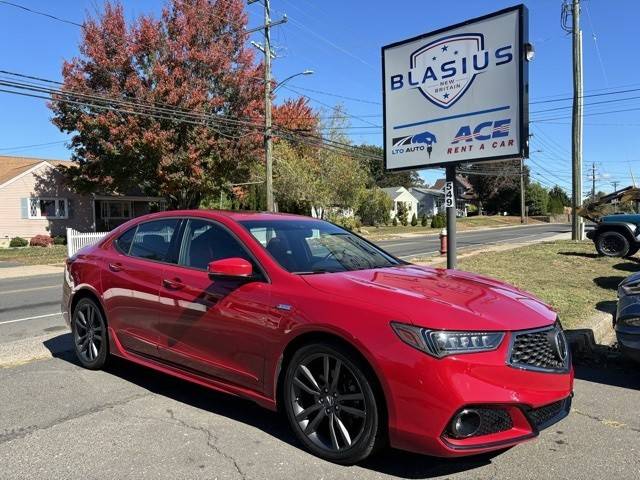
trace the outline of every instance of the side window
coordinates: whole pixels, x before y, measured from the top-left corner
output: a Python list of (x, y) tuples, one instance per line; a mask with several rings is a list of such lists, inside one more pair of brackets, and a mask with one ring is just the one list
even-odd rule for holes
[(121, 235), (116, 239), (115, 244), (116, 248), (122, 253), (128, 255), (130, 251), (131, 246), (137, 227), (133, 227)]
[(177, 231), (178, 219), (163, 219), (140, 224), (137, 229), (133, 238), (130, 251), (130, 255), (136, 257), (152, 260), (162, 261), (166, 260), (174, 233)]
[(222, 227), (209, 221), (196, 219), (189, 220), (185, 231), (180, 255), (179, 264), (190, 267), (206, 270), (208, 265), (211, 261), (235, 257), (243, 258), (252, 263), (255, 271), (256, 267), (255, 263), (238, 241), (227, 231)]

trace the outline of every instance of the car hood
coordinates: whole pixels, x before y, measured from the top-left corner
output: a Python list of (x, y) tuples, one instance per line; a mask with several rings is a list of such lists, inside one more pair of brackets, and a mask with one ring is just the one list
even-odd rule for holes
[(492, 279), (461, 271), (407, 265), (389, 268), (320, 274), (303, 276), (304, 280), (312, 287), (327, 294), (344, 297), (377, 306), (394, 316), (388, 320), (410, 321), (415, 325), (433, 329), (470, 330), (519, 330), (546, 326), (555, 322), (556, 314), (550, 307), (531, 295), (514, 287)]
[(615, 215), (611, 215), (603, 216), (599, 221), (606, 223), (623, 223), (628, 222), (626, 223), (640, 224), (640, 215), (636, 214), (617, 214)]

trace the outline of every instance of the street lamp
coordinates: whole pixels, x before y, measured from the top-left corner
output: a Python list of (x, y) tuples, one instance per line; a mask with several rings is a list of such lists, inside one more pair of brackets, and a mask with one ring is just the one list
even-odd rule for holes
[(310, 75), (314, 74), (314, 71), (309, 69), (304, 70), (304, 71), (291, 75), (280, 82), (278, 82), (276, 86), (273, 90), (272, 93), (273, 93), (290, 80), (296, 77), (304, 75)]
[[(272, 155), (272, 129), (271, 106), (272, 99), (270, 71), (269, 68), (265, 68), (265, 129), (264, 136), (265, 152), (266, 174), (266, 195), (267, 211), (274, 212), (273, 188)], [(274, 92), (292, 78), (302, 75), (309, 75), (313, 74), (313, 70), (303, 70), (305, 71), (287, 77), (274, 88)]]

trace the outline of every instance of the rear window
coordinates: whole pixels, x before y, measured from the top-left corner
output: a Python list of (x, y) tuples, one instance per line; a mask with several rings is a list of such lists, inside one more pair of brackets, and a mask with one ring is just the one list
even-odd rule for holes
[(131, 246), (137, 227), (133, 227), (125, 232), (121, 236), (116, 239), (115, 244), (116, 248), (122, 253), (128, 255), (130, 251)]
[(176, 231), (178, 223), (178, 219), (164, 219), (139, 224), (136, 230), (130, 249), (130, 255), (136, 257), (150, 260), (161, 261), (166, 261), (173, 236)]

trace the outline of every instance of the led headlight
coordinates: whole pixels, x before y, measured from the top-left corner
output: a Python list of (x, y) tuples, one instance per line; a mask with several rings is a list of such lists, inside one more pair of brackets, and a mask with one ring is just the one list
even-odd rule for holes
[(636, 281), (631, 282), (620, 286), (621, 289), (625, 295), (640, 295), (640, 281), (636, 280)]
[(449, 355), (481, 352), (495, 350), (499, 346), (503, 339), (505, 334), (501, 332), (444, 331), (440, 330), (431, 330), (392, 321), (391, 325), (395, 332), (402, 341), (413, 347), (439, 358)]

